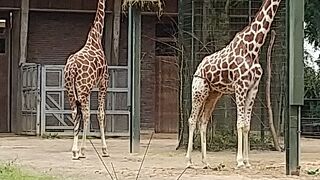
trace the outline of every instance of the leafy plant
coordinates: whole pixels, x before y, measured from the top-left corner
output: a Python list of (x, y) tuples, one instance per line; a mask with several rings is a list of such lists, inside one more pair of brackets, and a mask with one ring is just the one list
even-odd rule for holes
[[(237, 136), (232, 133), (231, 131), (226, 130), (224, 131), (216, 131), (215, 135), (209, 136), (207, 136), (207, 147), (208, 151), (212, 151), (216, 152), (226, 150), (235, 150), (237, 146)], [(263, 139), (258, 135), (251, 133), (249, 136), (250, 149), (253, 150), (274, 150), (272, 143), (272, 138), (271, 136), (267, 136)], [(195, 133), (194, 148), (200, 150), (201, 148), (200, 134), (199, 133)]]
[(316, 49), (320, 47), (320, 20), (319, 22), (320, 16), (320, 10), (319, 12), (320, 6), (320, 1), (318, 0), (306, 0), (305, 3), (305, 36), (308, 41), (312, 44), (313, 44)]
[(8, 162), (8, 163), (1, 165), (0, 166), (0, 179), (3, 180), (52, 180), (55, 178), (44, 175), (39, 175), (25, 171), (16, 166), (15, 166), (13, 162)]

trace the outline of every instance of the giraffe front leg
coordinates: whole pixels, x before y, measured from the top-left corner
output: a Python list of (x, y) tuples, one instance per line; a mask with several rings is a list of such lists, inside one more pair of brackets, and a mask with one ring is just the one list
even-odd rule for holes
[(86, 137), (88, 125), (88, 123), (90, 119), (90, 113), (89, 106), (87, 105), (82, 109), (83, 115), (83, 134), (81, 146), (80, 151), (80, 158), (85, 158), (86, 141)]
[(243, 135), (245, 120), (245, 97), (242, 96), (242, 94), (246, 94), (247, 91), (241, 88), (239, 89), (237, 89), (236, 94), (237, 114), (237, 135), (238, 139), (237, 156), (237, 168), (242, 168), (244, 167), (243, 150)]
[(105, 136), (104, 126), (105, 116), (104, 108), (103, 107), (99, 107), (99, 108), (98, 112), (99, 110), (98, 118), (100, 129), (101, 136), (102, 148), (102, 157), (109, 157), (109, 155), (107, 151), (107, 148)]
[(245, 167), (250, 168), (251, 166), (251, 164), (249, 162), (249, 158), (248, 156), (250, 148), (249, 139), (249, 129), (250, 129), (249, 125), (245, 125), (245, 127), (243, 129), (243, 138), (244, 136), (243, 143), (244, 147), (243, 148), (244, 163)]
[(251, 164), (249, 162), (249, 153), (250, 149), (249, 136), (250, 126), (252, 110), (255, 98), (258, 91), (258, 88), (260, 79), (256, 81), (253, 87), (249, 90), (246, 101), (245, 106), (245, 115), (246, 120), (245, 122), (243, 134), (244, 138), (244, 153), (243, 151), (244, 157), (244, 161), (245, 167), (250, 168), (251, 166)]
[(237, 130), (238, 136), (238, 140), (237, 155), (237, 168), (242, 168), (244, 167), (243, 154), (243, 128), (238, 126)]

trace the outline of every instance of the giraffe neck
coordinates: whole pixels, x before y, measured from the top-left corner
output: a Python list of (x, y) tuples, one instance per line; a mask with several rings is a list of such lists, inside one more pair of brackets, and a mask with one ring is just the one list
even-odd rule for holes
[(105, 1), (107, 0), (98, 0), (97, 9), (95, 16), (94, 22), (92, 27), (91, 27), (90, 31), (88, 35), (88, 42), (91, 42), (92, 40), (93, 39), (99, 42), (100, 44), (102, 39), (104, 26), (105, 10)]
[(250, 25), (250, 31), (254, 32), (255, 36), (253, 40), (256, 45), (256, 47), (261, 48), (261, 47), (264, 43), (267, 35), (270, 30), (271, 26), (281, 1), (282, 0), (264, 0), (264, 2), (259, 11), (256, 15), (254, 19)]
[(263, 4), (260, 8), (260, 9), (257, 13), (253, 21), (238, 34), (233, 40), (235, 50), (236, 50), (243, 47), (248, 47), (247, 52), (255, 56), (253, 59), (257, 58), (259, 53), (262, 46), (265, 42), (266, 37), (271, 28), (271, 24), (273, 21), (281, 1), (282, 0), (264, 0)]

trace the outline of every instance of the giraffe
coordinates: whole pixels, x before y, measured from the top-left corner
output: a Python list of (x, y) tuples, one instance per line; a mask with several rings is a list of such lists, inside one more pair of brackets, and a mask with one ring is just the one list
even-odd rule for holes
[(192, 107), (190, 116), (188, 120), (189, 126), (189, 139), (186, 157), (188, 161), (187, 168), (193, 168), (191, 157), (191, 152), (193, 148), (193, 136), (197, 123), (200, 127), (201, 148), (203, 168), (210, 168), (210, 164), (207, 162), (206, 151), (206, 130), (209, 119), (214, 109), (216, 104), (220, 97), (226, 94), (235, 94), (237, 110), (237, 133), (238, 139), (236, 160), (237, 164), (236, 168), (250, 167), (248, 154), (249, 150), (248, 136), (250, 128), (251, 115), (254, 102), (258, 89), (259, 84), (263, 71), (259, 61), (259, 56), (260, 50), (265, 41), (267, 35), (270, 30), (272, 22), (275, 16), (281, 0), (265, 0), (257, 13), (253, 21), (241, 31), (236, 34), (234, 38), (226, 47), (214, 53), (203, 58), (196, 70), (193, 76), (192, 85)]
[[(85, 158), (86, 138), (87, 127), (90, 118), (89, 97), (94, 86), (99, 87), (98, 98), (98, 118), (100, 129), (102, 145), (102, 156), (107, 157), (109, 156), (106, 143), (104, 130), (105, 108), (105, 98), (107, 91), (107, 86), (109, 78), (107, 64), (103, 48), (101, 41), (102, 41), (105, 13), (105, 0), (98, 0), (97, 10), (95, 16), (94, 22), (88, 34), (85, 45), (78, 51), (68, 57), (64, 70), (65, 88), (66, 86), (69, 101), (72, 112), (72, 118), (74, 122), (74, 133), (72, 151), (72, 159), (76, 160), (80, 158)], [(78, 148), (78, 137), (80, 130), (81, 121), (83, 121), (83, 134), (82, 138), (81, 149)]]

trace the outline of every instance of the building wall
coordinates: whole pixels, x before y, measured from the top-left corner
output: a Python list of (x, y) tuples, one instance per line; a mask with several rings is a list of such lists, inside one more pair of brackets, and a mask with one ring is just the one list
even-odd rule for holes
[(0, 0), (0, 8), (19, 8), (21, 3), (21, 0)]
[(56, 13), (40, 12), (31, 12), (29, 17), (28, 50), (28, 56), (27, 61), (42, 64), (58, 64), (62, 65), (65, 64), (67, 57), (78, 50), (85, 44), (86, 38), (94, 17), (94, 14), (80, 13), (62, 13), (54, 12)]

